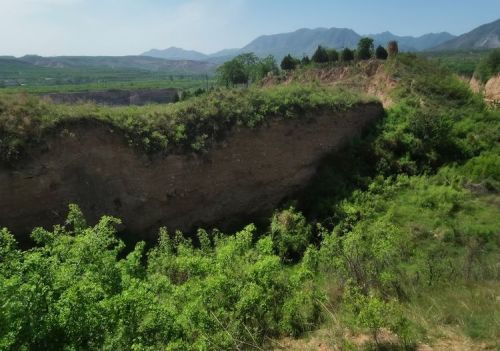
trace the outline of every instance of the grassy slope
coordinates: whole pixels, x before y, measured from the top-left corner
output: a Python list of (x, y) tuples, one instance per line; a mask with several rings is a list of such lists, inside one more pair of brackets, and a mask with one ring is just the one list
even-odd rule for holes
[[(499, 270), (500, 222), (497, 215), (500, 205), (499, 187), (500, 173), (499, 141), (500, 111), (490, 110), (457, 79), (431, 64), (402, 55), (398, 60), (386, 63), (386, 72), (401, 81), (392, 95), (396, 104), (388, 110), (388, 116), (372, 133), (348, 147), (325, 164), (313, 185), (299, 203), (305, 212), (329, 230), (322, 237), (323, 267), (318, 275), (326, 291), (336, 292), (340, 281), (351, 281), (371, 297), (365, 304), (358, 299), (355, 309), (340, 306), (335, 292), (328, 300), (335, 317), (329, 319), (326, 340), (329, 344), (347, 343), (356, 348), (355, 338), (346, 338), (342, 331), (347, 324), (360, 333), (383, 326), (398, 333), (401, 348), (405, 338), (439, 344), (439, 339), (458, 339), (458, 347), (470, 348), (483, 344), (498, 347), (500, 316), (495, 289), (499, 287)], [(382, 318), (390, 314), (384, 307), (374, 308), (379, 298), (385, 301), (398, 301), (398, 317)], [(411, 328), (401, 328), (401, 315)]]
[[(0, 346), (6, 349), (43, 348), (166, 350), (202, 349), (213, 350), (275, 348), (285, 335), (298, 336), (315, 330), (313, 348), (322, 343), (322, 349), (377, 347), (412, 348), (425, 343), (446, 349), (457, 348), (499, 347), (500, 313), (498, 290), (500, 286), (500, 220), (498, 215), (500, 204), (499, 110), (490, 110), (459, 80), (427, 62), (404, 55), (386, 64), (387, 73), (400, 82), (393, 96), (395, 104), (376, 128), (327, 161), (308, 193), (295, 203), (306, 212), (308, 219), (291, 207), (275, 213), (268, 229), (258, 236), (253, 225), (229, 237), (199, 231), (199, 249), (177, 235), (168, 238), (163, 230), (159, 244), (145, 256), (142, 243), (125, 260), (117, 257), (123, 245), (116, 241), (111, 219), (105, 218), (97, 227), (89, 228), (74, 207), (65, 226), (49, 231), (37, 230), (33, 235), (41, 247), (22, 252), (15, 249), (15, 240), (4, 230), (0, 236), (0, 301), (7, 301), (0, 306)], [(289, 92), (304, 88), (292, 87), (266, 91), (256, 100), (245, 97), (249, 106), (238, 104), (249, 122), (259, 121), (262, 97), (270, 94), (294, 112), (298, 96)], [(320, 105), (316, 92), (300, 104)], [(224, 98), (241, 102), (240, 92), (232, 92)], [(190, 105), (179, 105), (184, 115)], [(225, 100), (229, 109), (236, 105)]]

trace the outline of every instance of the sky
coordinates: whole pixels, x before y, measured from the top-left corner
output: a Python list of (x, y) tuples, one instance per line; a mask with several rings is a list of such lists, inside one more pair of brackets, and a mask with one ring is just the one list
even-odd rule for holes
[(421, 35), (426, 33), (447, 31), (456, 35), (464, 33), (482, 24), (494, 21), (500, 17), (500, 0), (344, 0), (340, 1), (334, 0), (0, 0), (0, 55), (21, 56), (27, 54), (36, 54), (45, 56), (66, 55), (134, 55), (155, 48), (162, 49), (173, 46), (210, 53), (226, 48), (241, 48), (260, 35), (288, 32), (301, 28), (333, 27), (350, 28), (361, 34), (376, 33), (388, 30), (399, 35)]

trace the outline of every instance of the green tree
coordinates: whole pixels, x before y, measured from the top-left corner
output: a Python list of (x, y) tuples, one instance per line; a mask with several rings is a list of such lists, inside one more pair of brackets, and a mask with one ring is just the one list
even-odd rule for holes
[(304, 253), (310, 241), (312, 232), (311, 226), (307, 222), (304, 216), (300, 212), (296, 212), (294, 208), (290, 206), (290, 208), (274, 214), (271, 223), (271, 234), (275, 248), (279, 256), (286, 260), (296, 260)]
[(494, 75), (500, 73), (500, 48), (492, 51), (490, 53), (486, 58), (481, 61), (476, 70), (475, 75), (483, 82), (485, 82)]
[(334, 49), (328, 49), (327, 51), (328, 57), (328, 61), (331, 62), (337, 62), (339, 60), (339, 56), (338, 52)]
[(234, 86), (238, 84), (247, 84), (249, 79), (248, 74), (242, 61), (234, 59), (226, 62), (217, 68), (217, 78), (219, 83), (227, 87)]
[(357, 53), (358, 59), (362, 60), (366, 60), (372, 58), (374, 54), (374, 41), (372, 38), (364, 37), (359, 40), (358, 44)]
[(386, 60), (388, 56), (388, 53), (385, 48), (380, 45), (376, 48), (375, 55), (377, 59)]
[(309, 56), (306, 55), (302, 58), (301, 63), (301, 64), (305, 66), (305, 65), (309, 65), (311, 62), (311, 58), (310, 60)]
[(284, 57), (281, 63), (281, 69), (286, 70), (291, 70), (295, 69), (298, 63), (296, 59), (294, 58), (289, 54), (288, 55)]
[(231, 60), (226, 62), (217, 69), (218, 79), (219, 83), (228, 87), (234, 86), (240, 84), (248, 84), (259, 80), (266, 76), (269, 72), (278, 73), (278, 67), (273, 56), (269, 56), (260, 60), (254, 53), (246, 53), (238, 56)]
[(317, 50), (315, 52), (312, 57), (312, 61), (316, 63), (324, 63), (328, 62), (329, 58), (327, 50), (321, 46), (318, 46)]
[(342, 50), (341, 55), (341, 60), (344, 62), (349, 62), (354, 60), (355, 56), (355, 55), (354, 51), (348, 48), (346, 48)]
[(279, 72), (279, 69), (274, 56), (270, 55), (266, 57), (258, 60), (254, 65), (254, 67), (250, 76), (252, 81), (258, 81), (267, 76), (269, 73), (276, 74)]

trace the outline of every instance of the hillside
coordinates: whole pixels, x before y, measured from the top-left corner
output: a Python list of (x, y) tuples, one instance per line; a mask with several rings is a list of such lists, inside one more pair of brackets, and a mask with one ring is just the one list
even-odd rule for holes
[(340, 28), (319, 28), (317, 29), (301, 29), (291, 33), (287, 33), (262, 36), (256, 39), (242, 48), (240, 52), (253, 52), (259, 56), (263, 56), (272, 55), (278, 58), (285, 56), (289, 53), (295, 56), (300, 57), (312, 54), (319, 45), (323, 45), (336, 48), (349, 47), (355, 47), (359, 39), (359, 35), (350, 29)]
[(448, 50), (471, 49), (488, 49), (500, 47), (500, 19), (476, 28), (471, 31), (451, 40), (445, 42), (433, 48), (435, 50)]
[[(11, 223), (15, 233), (0, 228), (0, 345), (7, 350), (324, 350), (494, 350), (500, 347), (500, 217), (500, 110), (488, 105), (455, 75), (431, 61), (404, 53), (385, 61), (372, 60), (321, 66), (309, 65), (271, 78), (249, 88), (220, 89), (177, 104), (114, 109), (90, 105), (55, 106), (26, 95), (0, 96), (0, 192), (8, 196), (0, 198), (0, 223)], [(33, 229), (30, 238), (36, 245), (22, 249), (18, 232), (38, 222), (46, 227)], [(268, 210), (268, 219), (239, 216), (237, 212), (256, 214), (261, 209)], [(191, 222), (197, 230), (175, 231), (180, 221)], [(207, 223), (216, 215), (219, 219), (215, 229)], [(378, 99), (386, 99), (383, 116)], [(104, 214), (123, 214), (123, 221)], [(162, 222), (161, 215), (178, 222)], [(148, 231), (166, 223), (169, 227)], [(76, 202), (63, 209), (68, 200)]]

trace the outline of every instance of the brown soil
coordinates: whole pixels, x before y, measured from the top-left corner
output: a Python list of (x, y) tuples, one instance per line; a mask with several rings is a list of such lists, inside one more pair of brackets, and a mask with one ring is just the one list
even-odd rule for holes
[(233, 130), (226, 140), (203, 155), (173, 154), (152, 159), (137, 153), (125, 143), (121, 135), (110, 127), (93, 124), (68, 127), (47, 138), (46, 144), (33, 150), (28, 158), (11, 167), (0, 166), (0, 227), (8, 227), (21, 238), (35, 226), (49, 227), (64, 222), (68, 203), (77, 203), (93, 223), (105, 213), (122, 219), (126, 230), (137, 235), (137, 239), (154, 239), (160, 226), (188, 231), (198, 226), (217, 226), (223, 229), (233, 223), (235, 219), (245, 220), (256, 215), (267, 214), (287, 196), (303, 188), (314, 174), (318, 165), (326, 155), (336, 150), (347, 140), (355, 135), (384, 112), (379, 102), (356, 106), (349, 112), (304, 117), (296, 120), (281, 121), (275, 120), (262, 127), (254, 129), (242, 128)]
[(382, 63), (376, 60), (363, 61), (348, 66), (325, 68), (309, 69), (305, 71), (298, 70), (290, 73), (285, 78), (275, 77), (269, 77), (265, 79), (263, 84), (267, 86), (278, 84), (289, 84), (294, 82), (305, 83), (318, 82), (324, 85), (342, 87), (350, 90), (362, 92), (376, 97), (380, 99), (385, 107), (389, 107), (394, 103), (389, 95), (398, 82), (394, 78), (387, 74)]
[(491, 100), (496, 101), (500, 101), (500, 75), (498, 75), (494, 77), (490, 79), (489, 79), (484, 88), (485, 98)]

